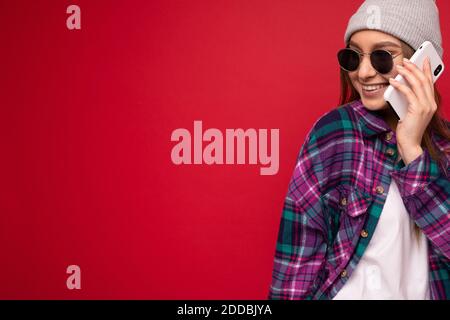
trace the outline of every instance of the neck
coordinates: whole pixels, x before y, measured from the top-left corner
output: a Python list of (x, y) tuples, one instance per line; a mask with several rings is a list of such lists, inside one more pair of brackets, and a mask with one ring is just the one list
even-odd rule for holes
[(395, 133), (397, 125), (398, 122), (396, 114), (394, 110), (389, 106), (387, 108), (380, 110), (377, 111), (378, 113)]

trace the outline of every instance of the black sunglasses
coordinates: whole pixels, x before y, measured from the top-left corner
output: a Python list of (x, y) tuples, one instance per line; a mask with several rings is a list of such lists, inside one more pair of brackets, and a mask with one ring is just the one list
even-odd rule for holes
[(383, 74), (387, 74), (393, 69), (394, 63), (393, 59), (400, 55), (400, 54), (393, 56), (389, 51), (383, 50), (376, 50), (370, 53), (361, 53), (353, 49), (349, 48), (344, 48), (339, 51), (337, 55), (340, 67), (346, 71), (352, 72), (357, 70), (360, 64), (361, 56), (370, 55), (370, 60), (373, 67), (378, 73)]

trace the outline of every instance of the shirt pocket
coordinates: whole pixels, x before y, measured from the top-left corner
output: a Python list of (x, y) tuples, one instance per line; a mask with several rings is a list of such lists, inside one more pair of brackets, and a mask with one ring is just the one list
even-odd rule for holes
[(348, 185), (339, 185), (321, 196), (323, 212), (328, 225), (328, 240), (329, 248), (336, 254), (337, 248), (347, 247), (354, 239), (360, 231), (367, 215), (366, 214), (373, 201), (372, 196), (359, 188)]
[(322, 204), (325, 213), (338, 214), (344, 213), (349, 216), (355, 218), (360, 216), (366, 213), (373, 199), (371, 195), (365, 192), (358, 187), (354, 187), (347, 185), (340, 185), (321, 196)]

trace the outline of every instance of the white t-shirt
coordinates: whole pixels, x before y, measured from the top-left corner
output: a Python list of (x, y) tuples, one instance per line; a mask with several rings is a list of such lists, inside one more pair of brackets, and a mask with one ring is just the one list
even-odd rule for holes
[(395, 300), (429, 300), (428, 263), (428, 252), (426, 236), (421, 231), (418, 239), (414, 227), (414, 222), (410, 217), (400, 195), (397, 184), (392, 180), (382, 212), (372, 238), (361, 259), (345, 284), (332, 300), (368, 300), (372, 299)]

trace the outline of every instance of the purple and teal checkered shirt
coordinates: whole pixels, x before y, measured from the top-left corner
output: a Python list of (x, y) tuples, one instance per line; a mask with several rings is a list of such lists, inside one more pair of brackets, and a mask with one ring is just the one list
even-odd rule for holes
[[(354, 270), (370, 241), (385, 203), (391, 180), (395, 180), (408, 213), (427, 238), (428, 248), (429, 280), (431, 299), (450, 299), (450, 208), (449, 155), (445, 154), (440, 163), (436, 162), (425, 148), (422, 154), (406, 166), (402, 160), (397, 161), (398, 152), (395, 134), (378, 113), (366, 109), (359, 99), (331, 111), (319, 118), (309, 132), (299, 154), (284, 203), (277, 241), (269, 299), (332, 299), (343, 286)], [(433, 139), (441, 151), (450, 147), (450, 142), (433, 132)]]

